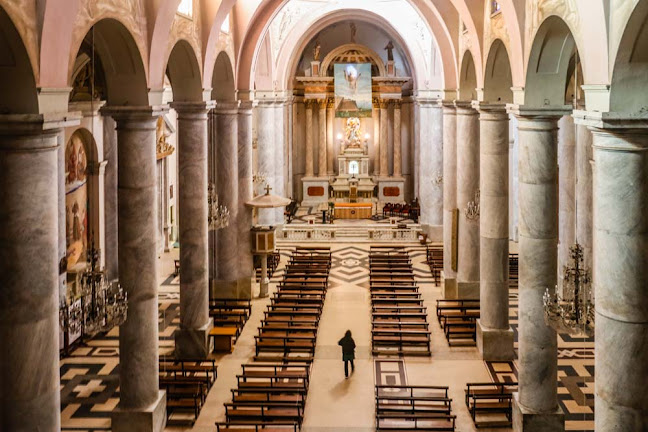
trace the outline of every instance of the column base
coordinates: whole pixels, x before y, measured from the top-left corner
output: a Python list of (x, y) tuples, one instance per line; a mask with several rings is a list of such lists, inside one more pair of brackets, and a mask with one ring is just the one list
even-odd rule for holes
[(454, 284), (448, 287), (444, 287), (444, 299), (480, 299), (480, 282), (460, 282), (456, 281)]
[(520, 405), (519, 400), (519, 393), (514, 393), (513, 398), (512, 416), (513, 422), (513, 430), (516, 432), (558, 432), (565, 431), (565, 417), (563, 411), (558, 407), (555, 411), (546, 413), (535, 413)]
[(443, 225), (434, 225), (422, 224), (421, 229), (428, 235), (428, 239), (433, 242), (443, 242)]
[(246, 278), (231, 281), (221, 280), (212, 280), (210, 288), (210, 298), (223, 298), (250, 299), (252, 298), (252, 279)]
[(138, 409), (134, 409), (122, 408), (118, 405), (111, 413), (111, 430), (114, 432), (162, 432), (166, 424), (166, 392), (160, 390), (158, 398), (154, 403), (147, 407)]
[(443, 298), (446, 299), (455, 299), (456, 293), (456, 285), (457, 283), (456, 278), (445, 278), (444, 280), (443, 293)]
[(209, 344), (209, 332), (213, 325), (211, 319), (206, 325), (201, 328), (195, 329), (186, 329), (180, 328), (174, 333), (175, 343), (175, 356), (179, 359), (201, 359), (206, 358), (211, 351)]
[(514, 343), (514, 334), (511, 328), (505, 330), (499, 329), (494, 329), (483, 327), (480, 320), (477, 320), (476, 332), (477, 340), (477, 346), (479, 351), (482, 355), (484, 361), (507, 361), (514, 360), (515, 356), (513, 347)]

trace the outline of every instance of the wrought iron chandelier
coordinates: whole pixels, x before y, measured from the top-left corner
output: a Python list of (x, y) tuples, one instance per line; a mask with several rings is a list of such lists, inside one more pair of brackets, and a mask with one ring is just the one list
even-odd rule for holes
[(553, 293), (547, 288), (543, 297), (544, 310), (546, 323), (560, 333), (566, 333), (572, 335), (583, 335), (592, 336), (594, 332), (595, 313), (590, 270), (583, 265), (583, 248), (577, 243), (569, 249), (572, 261), (571, 265), (564, 267), (563, 291), (562, 296), (557, 289)]
[(127, 294), (119, 284), (112, 284), (106, 279), (104, 270), (98, 268), (100, 256), (100, 251), (96, 249), (93, 240), (87, 255), (88, 267), (81, 277), (80, 306), (73, 304), (61, 308), (59, 314), (60, 326), (63, 331), (75, 334), (81, 332), (81, 336), (92, 338), (98, 333), (110, 331), (111, 329), (124, 323), (127, 317)]
[(222, 205), (219, 205), (215, 184), (209, 182), (208, 187), (208, 226), (210, 231), (221, 229), (229, 226), (230, 220), (230, 213), (228, 208)]

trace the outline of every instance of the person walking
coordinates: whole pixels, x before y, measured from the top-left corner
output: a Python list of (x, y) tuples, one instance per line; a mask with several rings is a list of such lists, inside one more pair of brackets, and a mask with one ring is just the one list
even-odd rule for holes
[(342, 346), (342, 354), (344, 365), (345, 378), (348, 378), (349, 375), (348, 370), (348, 365), (350, 362), (351, 368), (351, 372), (354, 373), (354, 354), (356, 346), (351, 334), (351, 330), (347, 330), (343, 338), (339, 340), (338, 345)]

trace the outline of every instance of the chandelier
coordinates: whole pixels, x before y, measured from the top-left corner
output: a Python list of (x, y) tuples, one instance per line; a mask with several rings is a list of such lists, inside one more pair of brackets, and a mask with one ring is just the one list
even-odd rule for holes
[(98, 333), (110, 331), (114, 327), (123, 324), (127, 317), (127, 294), (119, 284), (112, 284), (108, 282), (102, 269), (98, 269), (100, 253), (94, 246), (94, 242), (92, 242), (87, 256), (88, 268), (82, 275), (80, 281), (80, 305), (76, 302), (68, 306), (61, 307), (59, 314), (59, 323), (62, 330), (69, 333), (76, 334), (80, 332), (82, 337), (92, 338)]
[(566, 333), (572, 335), (581, 335), (592, 336), (594, 332), (594, 302), (591, 281), (590, 271), (583, 266), (583, 248), (577, 243), (570, 248), (571, 266), (564, 266), (563, 291), (562, 295), (557, 292), (551, 293), (547, 287), (543, 299), (546, 323), (560, 333)]
[(208, 227), (210, 231), (221, 229), (229, 226), (230, 220), (230, 213), (227, 207), (218, 204), (218, 197), (215, 184), (209, 182), (208, 187)]

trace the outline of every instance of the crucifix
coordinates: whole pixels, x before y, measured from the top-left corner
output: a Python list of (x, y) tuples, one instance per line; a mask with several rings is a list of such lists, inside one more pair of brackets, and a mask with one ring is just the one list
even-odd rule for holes
[(272, 187), (268, 184), (267, 183), (265, 189), (264, 187), (266, 194), (266, 195), (270, 195), (270, 191), (272, 190)]

